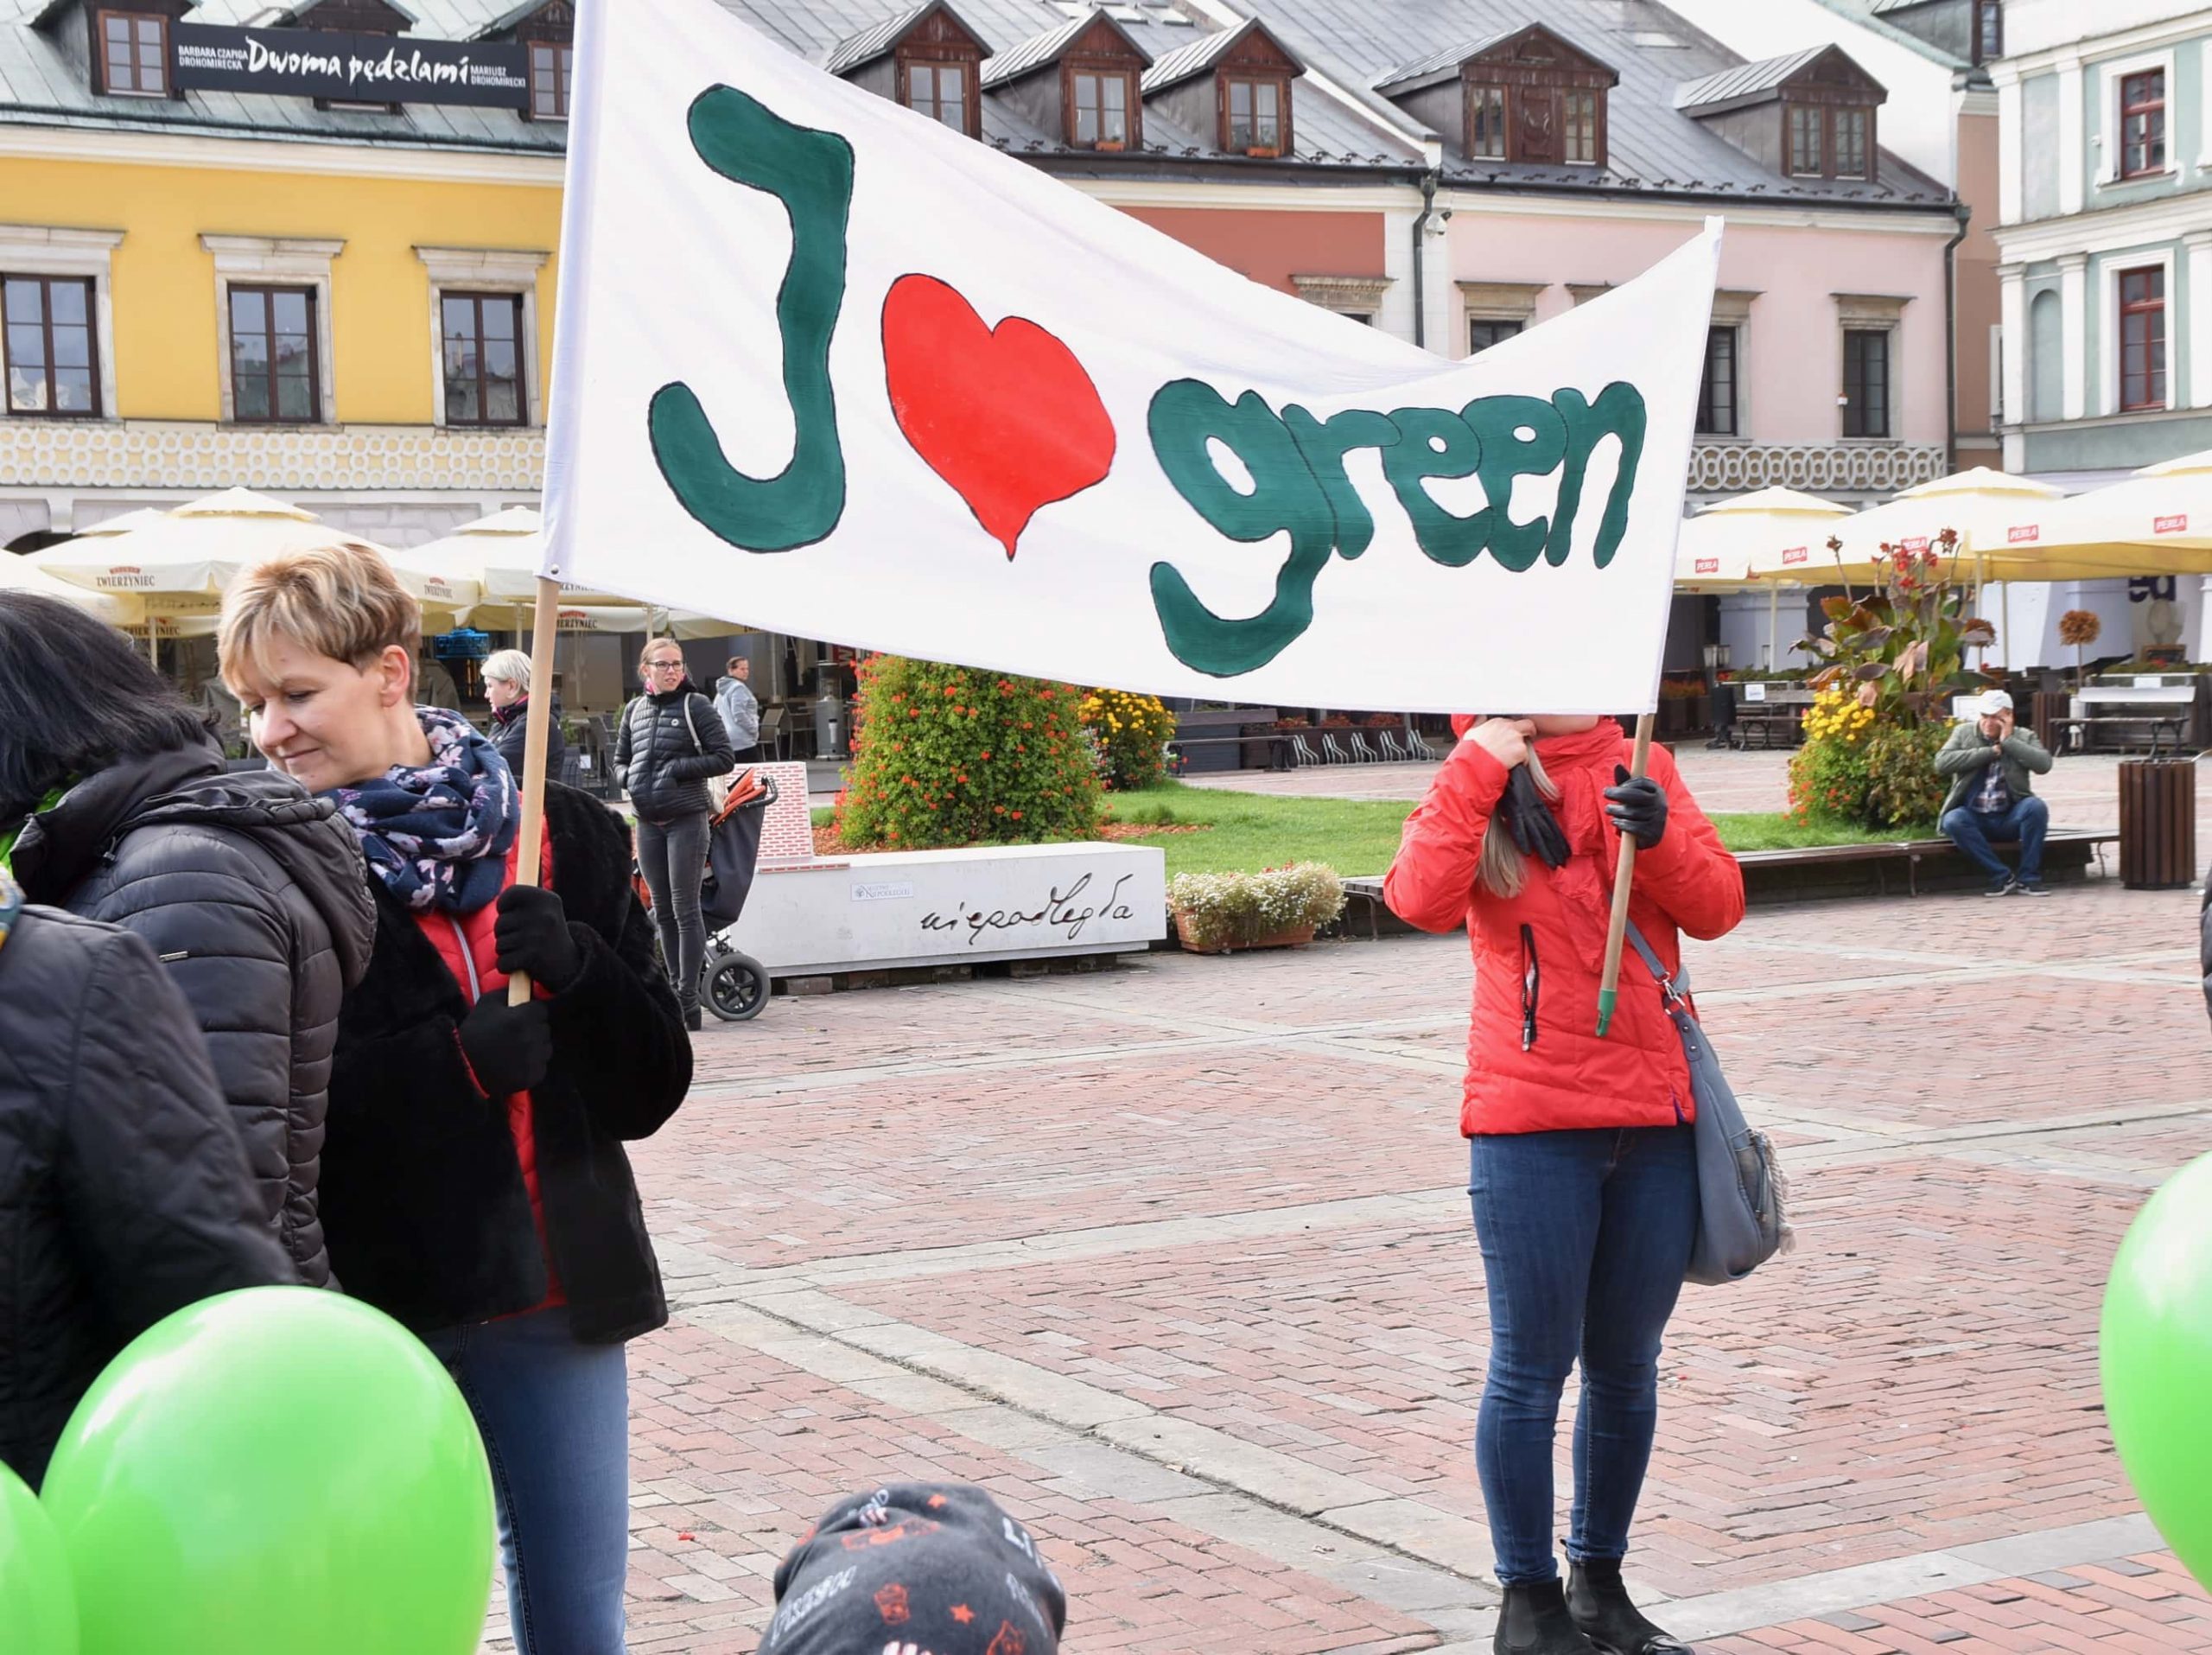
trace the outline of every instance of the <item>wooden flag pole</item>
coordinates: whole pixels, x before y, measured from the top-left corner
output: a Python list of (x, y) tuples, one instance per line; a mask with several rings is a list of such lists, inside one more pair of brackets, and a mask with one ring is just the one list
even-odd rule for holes
[[(516, 883), (537, 886), (543, 856), (545, 773), (551, 713), (554, 658), (561, 589), (558, 581), (540, 576), (537, 580), (531, 655), (531, 693), (527, 715), (520, 843)], [(527, 1003), (533, 990), (528, 973), (517, 972), (508, 981), (509, 1003), (512, 1007)]]
[[(1613, 897), (1599, 998), (1599, 1037), (1605, 1037), (1616, 1007), (1618, 985), (1629, 916), (1628, 910), (1637, 848), (1633, 835), (1622, 833), (1615, 875)], [(1649, 710), (1640, 716), (1637, 724), (1631, 767), (1632, 778), (1645, 776), (1656, 715)]]

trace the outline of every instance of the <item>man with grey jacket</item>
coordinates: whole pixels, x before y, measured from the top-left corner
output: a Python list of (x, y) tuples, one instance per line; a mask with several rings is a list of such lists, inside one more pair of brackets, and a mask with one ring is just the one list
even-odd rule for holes
[(728, 658), (727, 675), (717, 680), (714, 701), (725, 725), (739, 765), (760, 763), (764, 756), (760, 749), (760, 707), (749, 685), (750, 662), (747, 657), (738, 655)]
[[(1961, 722), (1935, 760), (1937, 773), (1951, 780), (1940, 830), (1990, 877), (1987, 896), (2049, 894), (2041, 877), (2043, 849), (2049, 825), (2048, 805), (2031, 793), (2031, 775), (2049, 773), (2054, 761), (2031, 730), (2015, 727), (2012, 699), (2003, 689), (1988, 690), (1975, 704), (1974, 716)], [(2017, 842), (2020, 847), (2017, 877), (1990, 849), (1992, 843)]]

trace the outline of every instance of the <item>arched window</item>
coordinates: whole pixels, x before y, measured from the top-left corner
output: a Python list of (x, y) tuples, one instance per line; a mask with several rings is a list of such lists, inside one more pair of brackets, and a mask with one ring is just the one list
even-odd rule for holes
[(2029, 418), (2035, 423), (2056, 422), (2063, 417), (2063, 318), (2060, 295), (2055, 290), (2046, 290), (2036, 296), (2030, 307)]

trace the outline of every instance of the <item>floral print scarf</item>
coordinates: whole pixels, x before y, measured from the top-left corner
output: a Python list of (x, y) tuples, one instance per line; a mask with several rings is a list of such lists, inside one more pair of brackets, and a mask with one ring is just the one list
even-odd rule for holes
[(497, 898), (505, 884), (505, 862), (518, 832), (520, 812), (517, 788), (508, 767), (488, 741), (456, 714), (424, 705), (415, 711), (431, 749), (432, 763), (423, 767), (396, 766), (379, 778), (327, 791), (342, 818), (353, 828), (372, 871), (402, 904), (414, 911), (474, 912)]

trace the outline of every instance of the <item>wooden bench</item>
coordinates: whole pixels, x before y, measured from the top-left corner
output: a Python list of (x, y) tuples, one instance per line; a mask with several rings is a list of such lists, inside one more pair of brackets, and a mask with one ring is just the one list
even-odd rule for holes
[[(1951, 863), (1945, 882), (1953, 887), (1979, 880), (1981, 875), (1948, 838), (1937, 838), (1808, 847), (1737, 853), (1745, 875), (1747, 895), (1752, 901), (1787, 900), (1791, 894), (1819, 894), (1801, 888), (1819, 882), (1790, 878), (1792, 872), (1816, 873), (1820, 869), (1865, 868), (1874, 873), (1878, 894), (1887, 894), (1888, 868), (1904, 863), (1910, 895), (1917, 895), (1924, 863)], [(2105, 849), (2119, 841), (2117, 830), (2053, 829), (2045, 837), (2045, 872), (2069, 875), (2077, 869), (2084, 874), (2093, 855), (2102, 872)], [(1994, 852), (2017, 859), (2017, 844), (1993, 843)]]
[[(1888, 895), (1887, 871), (1902, 862), (1911, 896), (1920, 894), (1921, 876), (1929, 863), (1937, 864), (1944, 888), (1972, 888), (1982, 876), (1948, 838), (1938, 838), (1737, 852), (1745, 879), (1747, 901), (1757, 903), (1862, 894), (1824, 888), (1816, 876), (1823, 869), (1868, 871), (1874, 875), (1875, 894)], [(2045, 837), (2045, 874), (2064, 880), (2085, 873), (2093, 857), (2103, 873), (2106, 847), (2118, 843), (2118, 830), (2054, 829)], [(1343, 932), (1351, 935), (1351, 916), (1355, 904), (1360, 908), (1370, 940), (1377, 940), (1387, 931), (1410, 935), (1414, 930), (1391, 913), (1383, 900), (1382, 877), (1350, 877), (1342, 882), (1348, 905)], [(1993, 844), (1998, 854), (2017, 859), (2017, 845)]]

